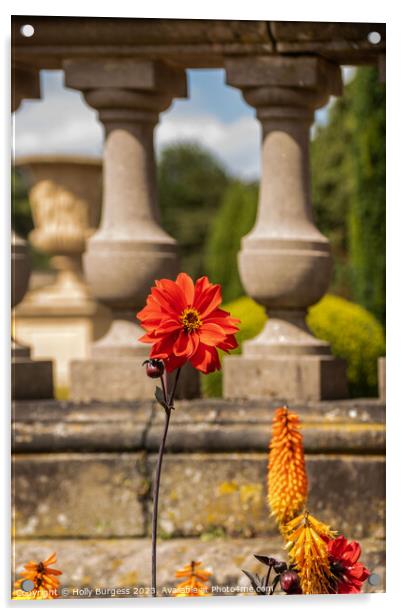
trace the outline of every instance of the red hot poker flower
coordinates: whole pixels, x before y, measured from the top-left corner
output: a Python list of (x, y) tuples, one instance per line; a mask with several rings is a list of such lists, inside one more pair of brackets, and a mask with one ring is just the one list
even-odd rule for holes
[(136, 316), (147, 333), (138, 340), (152, 344), (150, 359), (163, 359), (168, 373), (180, 367), (188, 361), (198, 370), (204, 373), (209, 373), (221, 368), (217, 348), (227, 352), (238, 347), (234, 334), (240, 329), (236, 326), (240, 321), (219, 307), (222, 301), (220, 285), (210, 283), (206, 276), (198, 279), (195, 284), (187, 274), (180, 272), (175, 281), (164, 279), (157, 280), (147, 299), (146, 305)]
[(342, 535), (329, 541), (327, 546), (331, 570), (337, 580), (337, 588), (335, 592), (338, 594), (360, 593), (363, 582), (369, 577), (370, 573), (359, 560), (361, 553), (361, 548), (358, 542), (354, 541), (348, 542), (345, 536)]

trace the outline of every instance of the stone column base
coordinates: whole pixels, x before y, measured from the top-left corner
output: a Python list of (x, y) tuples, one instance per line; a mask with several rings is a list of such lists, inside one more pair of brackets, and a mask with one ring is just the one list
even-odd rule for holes
[(144, 399), (149, 399), (153, 398), (155, 386), (158, 382), (147, 377), (142, 363), (143, 359), (139, 357), (113, 358), (102, 359), (74, 360), (70, 362), (70, 399), (79, 402), (88, 402), (92, 400), (105, 401)]
[(234, 356), (224, 357), (223, 386), (223, 393), (225, 398), (241, 398), (252, 399), (263, 398), (280, 399), (284, 401), (313, 401), (346, 398), (347, 394), (346, 361), (330, 356), (312, 356), (302, 355), (298, 356), (254, 357)]
[(43, 399), (54, 398), (53, 383), (53, 375), (52, 362), (45, 360), (33, 360), (28, 357), (13, 359), (12, 364), (12, 397), (16, 400)]
[[(87, 402), (93, 400), (103, 401), (138, 400), (153, 399), (156, 385), (160, 385), (160, 380), (147, 377), (142, 362), (147, 356), (142, 357), (108, 358), (103, 359), (77, 360), (72, 361), (70, 365), (70, 400), (77, 402)], [(177, 398), (193, 398), (199, 396), (199, 380), (198, 373), (187, 363), (182, 371), (177, 392)]]
[(378, 391), (379, 397), (381, 401), (386, 401), (386, 358), (381, 356), (378, 360)]

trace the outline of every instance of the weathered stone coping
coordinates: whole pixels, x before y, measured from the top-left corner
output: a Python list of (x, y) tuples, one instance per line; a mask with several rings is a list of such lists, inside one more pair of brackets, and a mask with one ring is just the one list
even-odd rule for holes
[[(82, 540), (54, 539), (17, 540), (14, 555), (16, 569), (31, 559), (37, 561), (53, 551), (57, 552), (57, 567), (63, 571), (61, 578), (61, 587), (68, 589), (67, 599), (89, 598), (89, 592), (84, 590), (80, 596), (74, 593), (74, 588), (93, 589), (131, 588), (130, 598), (145, 596), (139, 589), (150, 585), (150, 538), (142, 539)], [(158, 544), (158, 581), (159, 595), (162, 595), (163, 587), (173, 587), (176, 582), (174, 575), (176, 570), (193, 559), (202, 561), (203, 566), (212, 570), (211, 583), (216, 587), (220, 586), (229, 587), (228, 592), (217, 591), (213, 594), (236, 594), (230, 591), (230, 587), (248, 586), (247, 579), (240, 569), (250, 570), (261, 575), (265, 569), (253, 558), (253, 554), (268, 554), (278, 558), (285, 558), (281, 538), (277, 535), (273, 537), (264, 537), (241, 539), (234, 538), (206, 540), (195, 538), (160, 540)], [(365, 583), (364, 592), (381, 592), (385, 591), (384, 542), (367, 538), (361, 541), (362, 549), (362, 559), (368, 567), (379, 575), (380, 582), (377, 587)], [(91, 598), (95, 596), (94, 590)]]
[[(135, 451), (142, 450), (153, 452), (158, 449), (163, 420), (163, 411), (155, 402), (149, 401), (77, 404), (51, 400), (15, 402), (13, 409), (13, 449), (15, 453), (84, 451), (91, 452)], [(198, 400), (178, 401), (173, 412), (167, 443), (167, 452), (243, 452), (247, 451), (266, 452), (270, 436), (272, 415), (279, 402), (206, 399)], [(385, 454), (385, 405), (375, 399), (356, 399), (291, 405), (302, 419), (305, 449), (307, 453), (344, 453)]]

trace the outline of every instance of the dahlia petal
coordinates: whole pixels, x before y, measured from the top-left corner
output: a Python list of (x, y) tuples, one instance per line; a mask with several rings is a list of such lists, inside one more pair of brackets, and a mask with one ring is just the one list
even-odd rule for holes
[(218, 325), (224, 330), (226, 334), (231, 334), (235, 333), (239, 331), (239, 328), (236, 326), (231, 324), (228, 319), (220, 318), (213, 318), (207, 317), (207, 318), (203, 320), (203, 324), (208, 324), (212, 323)]
[(198, 305), (194, 305), (198, 311), (200, 315), (201, 319), (205, 318), (215, 309), (221, 304), (222, 300), (221, 289), (221, 285), (211, 285), (202, 295), (199, 299)]
[(231, 334), (227, 336), (223, 342), (218, 344), (217, 347), (222, 350), (227, 352), (228, 351), (236, 349), (238, 346), (238, 344), (234, 335), (232, 334)]
[(344, 551), (343, 558), (351, 563), (355, 563), (357, 562), (361, 555), (361, 548), (358, 542), (354, 541), (351, 541), (347, 546)]
[(159, 288), (153, 287), (152, 290), (152, 294), (154, 298), (161, 308), (169, 314), (169, 315), (174, 317), (177, 316), (177, 311), (176, 306), (172, 304), (170, 297), (167, 295), (165, 291)]
[(164, 336), (153, 344), (150, 355), (150, 359), (158, 359), (156, 358), (164, 359), (169, 356), (173, 354), (173, 345), (175, 344), (177, 337), (177, 333), (173, 332)]
[(212, 312), (208, 314), (208, 316), (204, 319), (205, 321), (214, 320), (217, 318), (220, 319), (224, 319), (232, 325), (234, 325), (238, 323), (241, 323), (241, 320), (234, 317), (230, 315), (230, 313), (220, 308), (215, 308)]
[(328, 551), (330, 555), (337, 559), (343, 558), (343, 554), (347, 546), (347, 539), (342, 535), (341, 535), (335, 539), (329, 541), (328, 546)]
[(159, 336), (181, 329), (182, 325), (178, 322), (174, 320), (166, 320), (162, 322), (156, 327), (155, 328), (155, 335)]
[(226, 334), (223, 328), (216, 324), (212, 323), (203, 324), (199, 330), (198, 330), (201, 342), (207, 345), (213, 346), (217, 345), (221, 343), (225, 340)]
[(141, 319), (140, 323), (142, 328), (147, 329), (154, 328), (160, 324), (165, 320), (161, 315), (158, 316), (154, 315), (156, 316), (152, 316)]
[(176, 284), (179, 286), (183, 293), (188, 306), (192, 306), (194, 299), (195, 289), (194, 284), (191, 278), (185, 273), (180, 273), (176, 279)]
[(161, 279), (155, 282), (159, 289), (166, 294), (169, 299), (171, 304), (179, 314), (183, 311), (186, 306), (186, 301), (184, 293), (180, 286), (173, 281), (168, 279)]
[(208, 316), (208, 318), (215, 318), (213, 317), (222, 318), (229, 317), (231, 316), (229, 312), (226, 311), (221, 308), (215, 308)]
[(349, 570), (348, 568), (348, 576), (352, 576), (358, 580), (365, 579), (364, 577), (365, 569), (364, 565), (362, 563), (358, 562), (353, 565)]
[(152, 305), (147, 305), (136, 315), (139, 320), (149, 319), (150, 318), (162, 318), (166, 317), (166, 313), (159, 304), (156, 303)]
[(165, 361), (165, 367), (167, 372), (169, 372), (169, 373), (178, 368), (180, 368), (187, 362), (187, 358), (185, 356), (181, 356), (179, 357), (174, 355), (170, 355)]
[(178, 356), (181, 356), (186, 355), (189, 338), (188, 334), (185, 333), (182, 329), (179, 334), (173, 347), (173, 353)]
[(144, 343), (150, 343), (152, 344), (156, 342), (158, 340), (152, 334), (146, 333), (137, 340)]
[(190, 334), (183, 331), (181, 331), (179, 335), (173, 348), (173, 353), (178, 356), (185, 356), (188, 358), (190, 358), (196, 350), (198, 346), (199, 342), (199, 337), (197, 334), (193, 333)]
[(204, 276), (196, 280), (195, 286), (194, 299), (194, 300), (193, 304), (196, 309), (201, 298), (207, 289), (211, 287), (212, 285), (206, 276)]
[(194, 368), (206, 374), (214, 371), (220, 369), (220, 362), (218, 354), (215, 348), (206, 345), (200, 342), (196, 353), (192, 356), (190, 360)]

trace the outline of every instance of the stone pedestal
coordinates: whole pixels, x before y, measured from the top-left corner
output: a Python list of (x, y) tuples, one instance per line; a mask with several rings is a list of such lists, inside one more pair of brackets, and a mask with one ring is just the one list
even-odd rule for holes
[(100, 160), (82, 157), (64, 156), (33, 156), (17, 159), (16, 164), (24, 174), (30, 187), (29, 197), (35, 229), (30, 233), (30, 241), (38, 250), (51, 255), (50, 263), (56, 271), (55, 281), (51, 284), (28, 292), (16, 311), (16, 331), (19, 339), (29, 344), (35, 357), (52, 357), (55, 363), (55, 379), (58, 395), (64, 397), (68, 394), (70, 360), (89, 357), (92, 343), (106, 332), (110, 322), (110, 312), (95, 300), (83, 276), (81, 259), (87, 240), (94, 232), (99, 223), (101, 203), (101, 190), (102, 168)]
[(309, 168), (309, 131), (314, 118), (314, 110), (327, 102), (330, 93), (339, 93), (341, 85), (339, 67), (318, 58), (262, 57), (231, 59), (226, 62), (228, 84), (242, 88), (244, 99), (255, 108), (263, 129), (262, 152), (262, 173), (257, 220), (251, 232), (243, 238), (239, 259), (240, 276), (247, 293), (266, 308), (269, 319), (262, 333), (255, 339), (244, 343), (242, 357), (225, 357), (224, 362), (224, 396), (254, 398), (267, 395), (289, 400), (313, 400), (346, 397), (346, 367), (343, 361), (333, 358), (329, 345), (313, 336), (305, 323), (307, 308), (320, 300), (330, 283), (331, 261), (329, 242), (314, 225), (311, 203)]
[(347, 397), (347, 390), (345, 380), (345, 365), (343, 361), (327, 355), (295, 356), (268, 356), (263, 359), (257, 356), (253, 357), (247, 354), (243, 357), (239, 356), (233, 356), (225, 359), (224, 381), (225, 385), (225, 398), (262, 398), (275, 399), (282, 403), (290, 401), (307, 401), (328, 400)]
[(66, 85), (83, 91), (87, 103), (98, 110), (100, 120), (105, 128), (105, 139), (103, 169), (103, 208), (100, 229), (90, 238), (84, 258), (84, 267), (87, 279), (95, 296), (112, 310), (113, 320), (108, 333), (92, 347), (92, 359), (84, 362), (73, 362), (71, 369), (72, 398), (78, 400), (92, 398), (103, 400), (152, 397), (156, 383), (146, 378), (142, 362), (148, 357), (149, 348), (137, 340), (143, 333), (136, 319), (136, 314), (143, 306), (155, 279), (174, 276), (179, 272), (175, 241), (160, 226), (157, 197), (153, 136), (159, 113), (169, 107), (173, 96), (186, 96), (185, 71), (178, 71), (162, 63), (145, 60), (103, 59), (98, 60), (72, 60), (64, 62)]

